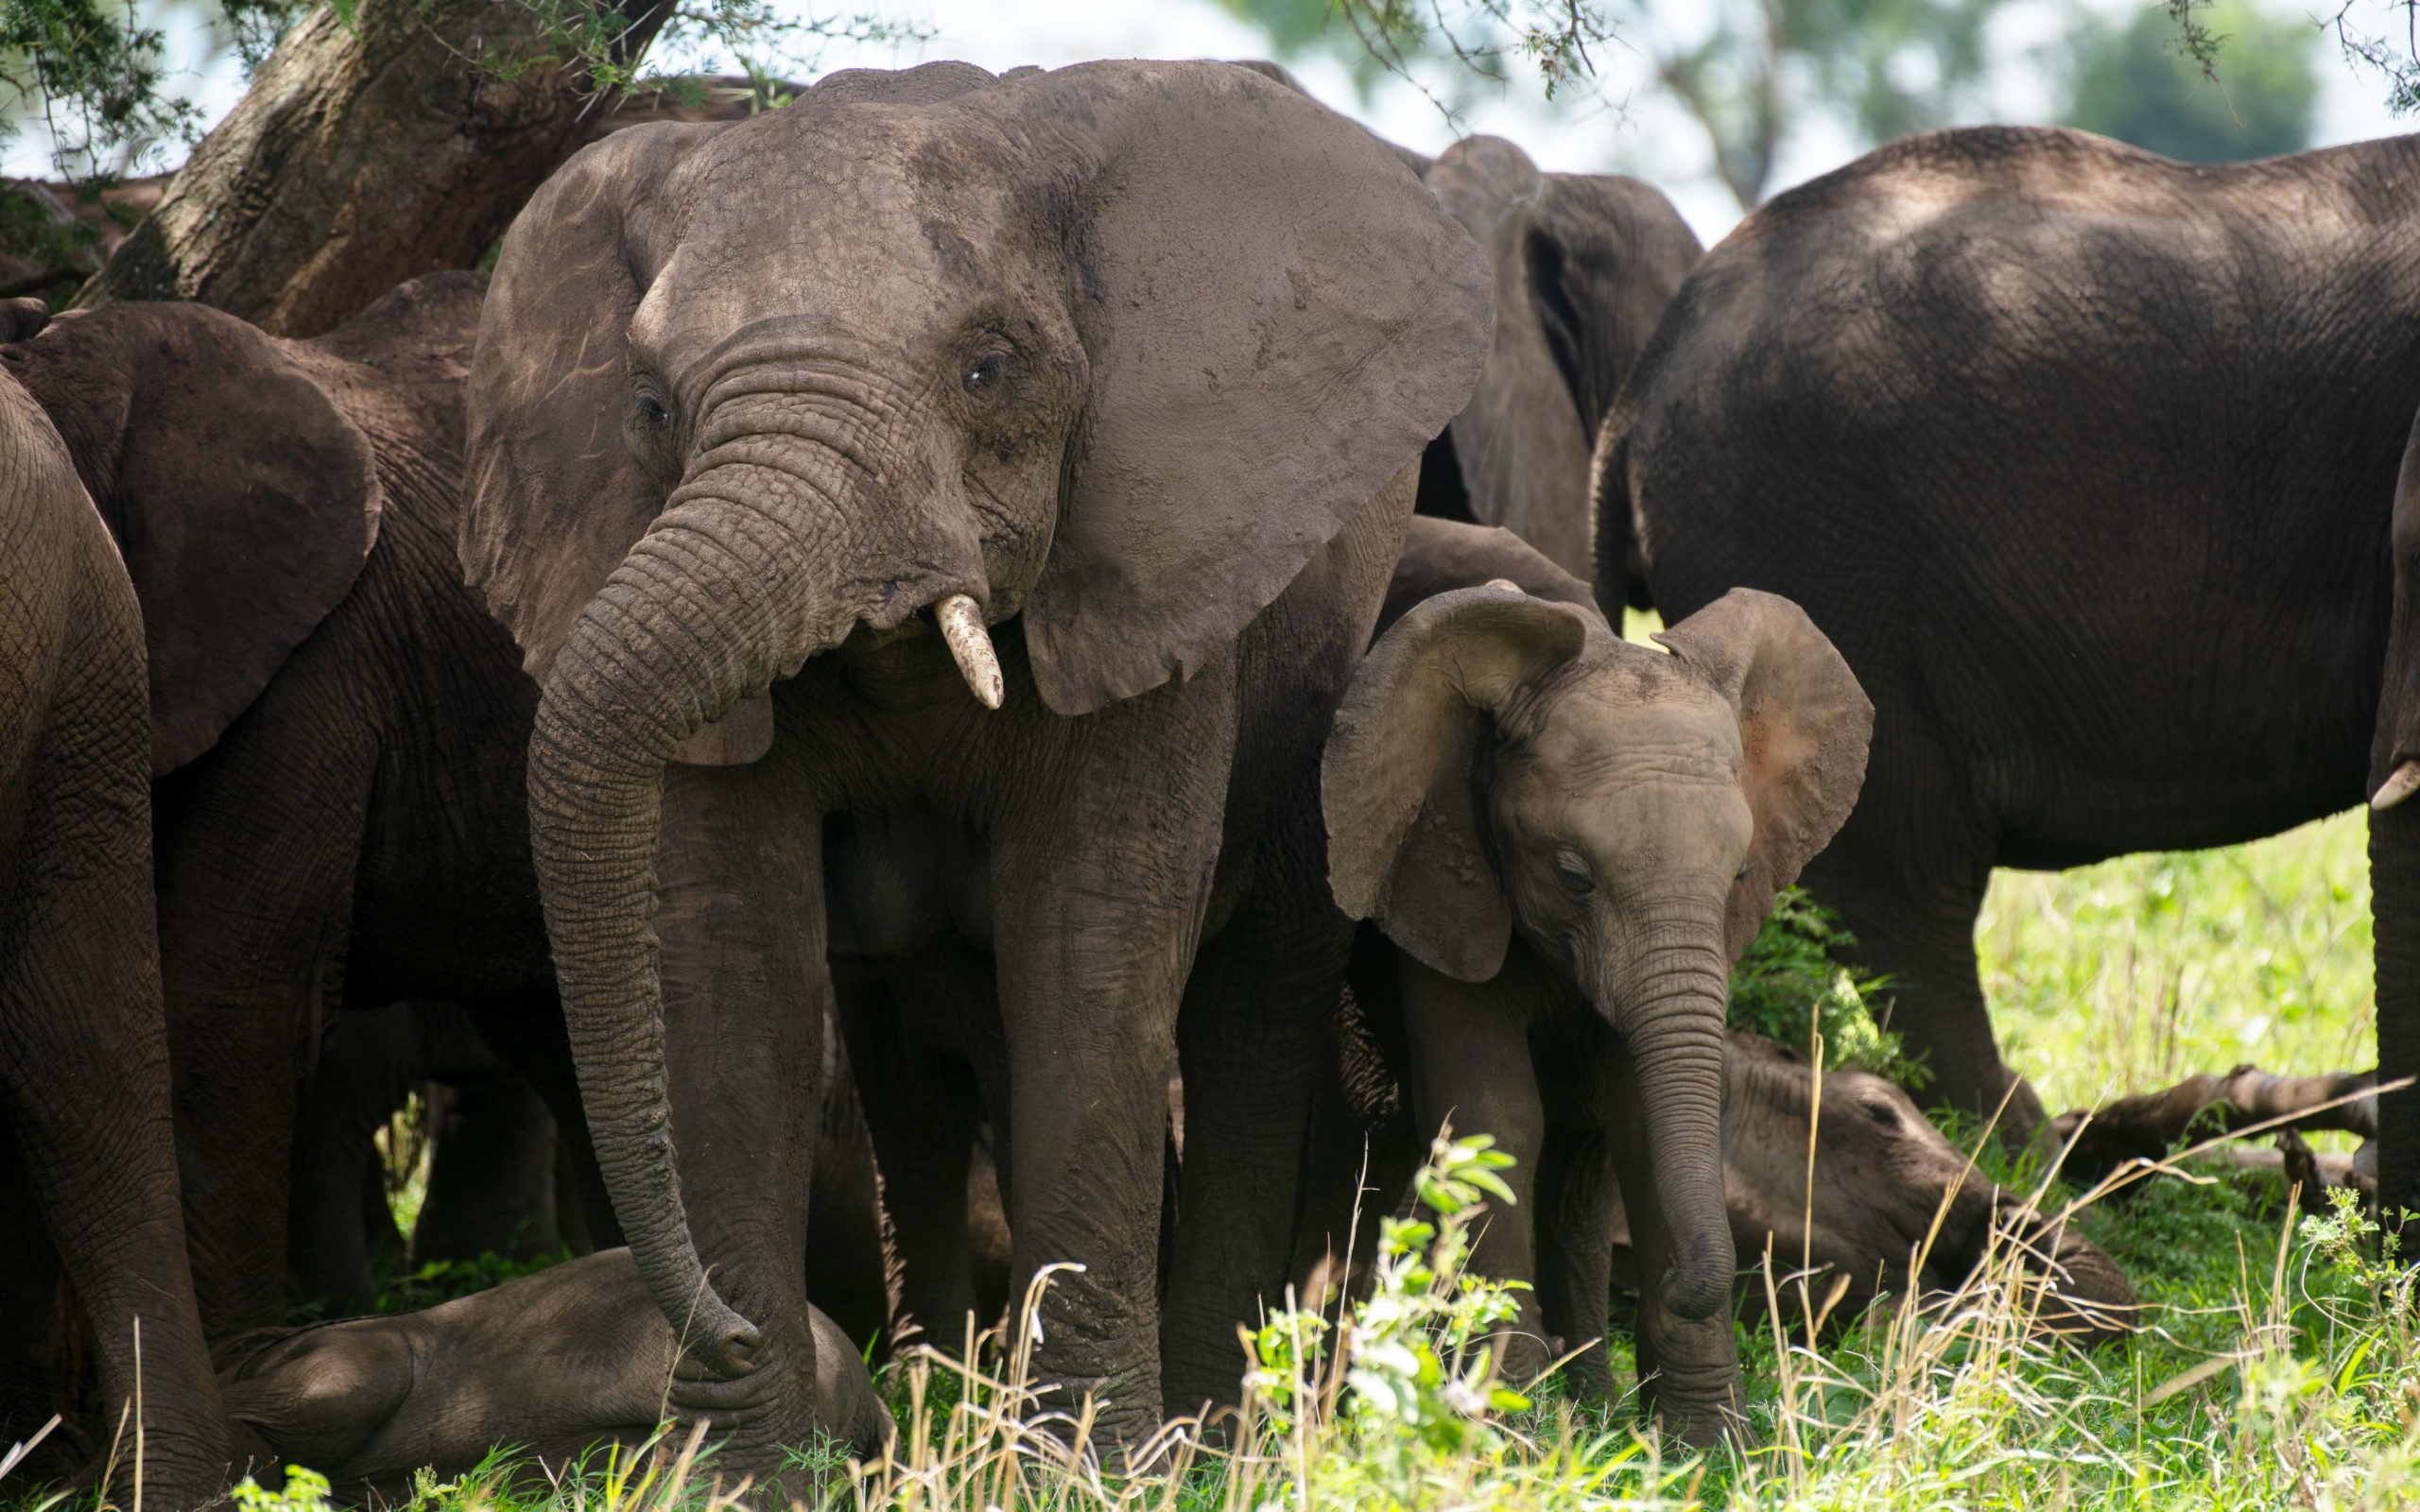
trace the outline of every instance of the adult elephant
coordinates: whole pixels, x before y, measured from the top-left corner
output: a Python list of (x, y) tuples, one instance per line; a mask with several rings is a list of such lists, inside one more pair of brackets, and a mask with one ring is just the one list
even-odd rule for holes
[[(13, 378), (0, 366), (0, 1439), (30, 1439), (57, 1406), (54, 1362), (91, 1351), (98, 1384), (94, 1443), (106, 1449), (123, 1413), (141, 1403), (141, 1457), (130, 1441), (114, 1455), (113, 1495), (175, 1509), (201, 1505), (224, 1485), (227, 1439), (194, 1299), (181, 1217), (151, 903), (144, 644), (133, 589), (56, 431)], [(41, 310), (0, 305), (0, 336)], [(62, 1337), (79, 1308), (87, 1338)]]
[[(1518, 146), (1498, 136), (1476, 135), (1459, 140), (1436, 157), (1380, 139), (1485, 249), (1494, 275), (1496, 316), (1480, 378), (1466, 406), (1424, 453), (1417, 509), (1423, 515), (1508, 528), (1583, 581), (1594, 561), (1589, 470), (1594, 432), (1665, 308), (1704, 249), (1665, 195), (1646, 182), (1620, 175), (1546, 172)], [(1237, 60), (1241, 66), (1308, 95), (1290, 70), (1263, 60)]]
[[(524, 772), (534, 698), (510, 643), (462, 582), (454, 548), (460, 485), (461, 394), (486, 279), (446, 272), (404, 284), (335, 333), (288, 342), (201, 304), (130, 304), (62, 318), (0, 354), (54, 421), (129, 566), (148, 646), (159, 935), (187, 1222), (202, 1319), (214, 1336), (285, 1320), (290, 1147), (328, 1012), (422, 999), (459, 1004), (540, 1088), (577, 1151), (583, 1125), (559, 1013), (528, 844)], [(618, 1243), (610, 1207), (583, 1152), (595, 1241)]]
[(1666, 197), (1646, 182), (1617, 175), (1545, 173), (1517, 145), (1481, 134), (1453, 144), (1422, 170), (1426, 186), (1486, 249), (1494, 273), (1497, 316), (1482, 374), (1468, 404), (1425, 453), (1418, 507), (1420, 513), (1509, 528), (1563, 568), (1585, 580), (1594, 562), (1589, 467), (1595, 422), (1605, 413), (1666, 307), (1703, 250)]
[[(2402, 789), (2384, 782), (2409, 750), (2378, 717), (2392, 586), (2389, 530), (2398, 460), (2420, 397), (2420, 140), (2396, 138), (2237, 166), (2191, 167), (2075, 131), (1994, 128), (1911, 137), (1772, 200), (1711, 252), (1673, 302), (1599, 439), (1599, 597), (1618, 603), (1633, 545), (1656, 608), (1678, 619), (1740, 584), (1795, 598), (1845, 655), (1877, 709), (1870, 774), (1856, 814), (1808, 872), (1809, 888), (1839, 911), (1869, 965), (1894, 977), (1894, 1021), (1949, 1101), (2031, 1128), (2041, 1108), (2000, 1061), (1977, 976), (1972, 927), (1993, 867), (2063, 868), (2129, 851), (2238, 843)], [(2420, 1072), (2420, 848), (2400, 808), (2373, 823), (2382, 1075)], [(2420, 1205), (2420, 1128), (2410, 1098), (2384, 1124), (2389, 1200)]]
[(811, 1145), (791, 1092), (815, 1083), (827, 988), (821, 833), (827, 814), (910, 815), (934, 821), (981, 885), (948, 932), (992, 953), (1009, 1049), (1017, 1287), (1054, 1262), (1038, 1364), (1064, 1398), (1097, 1393), (1100, 1441), (1137, 1445), (1159, 1422), (1162, 1351), (1153, 1292), (1166, 1082), (1189, 973), (1184, 1067), (1204, 1172), (1194, 1264), (1180, 1256), (1167, 1312), (1171, 1392), (1234, 1394), (1236, 1285), (1282, 1275), (1309, 1080), (1343, 941), (1300, 904), (1319, 888), (1315, 833), (1274, 833), (1315, 789), (1319, 734), (1373, 621), (1410, 507), (1414, 459), (1467, 398), (1488, 325), (1484, 259), (1407, 171), (1350, 123), (1227, 64), (1098, 63), (1001, 82), (967, 65), (836, 75), (788, 107), (736, 125), (641, 127), (582, 151), (524, 211), (505, 240), (474, 367), (464, 562), (543, 686), (528, 770), (535, 854), (592, 1130), (640, 1273), (689, 1342), (676, 1405), (712, 1416), (737, 1467), (764, 1470), (812, 1425), (813, 1350), (800, 1282)]

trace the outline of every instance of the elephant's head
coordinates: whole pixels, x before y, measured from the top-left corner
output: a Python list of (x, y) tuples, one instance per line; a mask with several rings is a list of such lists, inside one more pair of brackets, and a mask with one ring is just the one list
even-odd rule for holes
[(1425, 170), (1426, 186), (1487, 249), (1495, 276), (1497, 317), (1479, 384), (1449, 430), (1450, 447), (1472, 519), (1512, 529), (1565, 570), (1585, 576), (1591, 570), (1590, 461), (1596, 427), (1672, 295), (1703, 253), (1695, 236), (1661, 193), (1622, 176), (1545, 173), (1513, 143), (1483, 134), (1454, 143)]
[[(667, 1312), (697, 1317), (700, 1359), (738, 1371), (755, 1334), (705, 1283), (681, 1205), (666, 1097), (658, 960), (647, 925), (667, 762), (752, 760), (771, 742), (767, 688), (852, 635), (939, 623), (980, 700), (1036, 697), (1058, 715), (1082, 715), (1208, 665), (1462, 404), (1484, 346), (1489, 303), (1484, 259), (1404, 168), (1357, 127), (1249, 71), (1223, 64), (1100, 63), (1001, 81), (964, 64), (833, 76), (787, 107), (735, 125), (642, 126), (583, 149), (526, 207), (504, 241), (472, 374), (463, 564), (543, 684), (529, 768), (535, 854), (590, 1118), (631, 1246)], [(1011, 622), (1022, 640), (1031, 685), (1004, 688), (986, 628)]]
[(143, 610), (149, 673), (153, 774), (162, 775), (205, 752), (262, 691), (287, 656), (349, 591), (375, 539), (383, 498), (371, 443), (288, 346), (239, 319), (202, 305), (131, 303), (59, 318), (31, 338), (0, 347), (0, 364), (35, 397), (65, 440), (81, 478), (117, 541)]
[(1723, 1202), (1721, 1143), (1728, 968), (1751, 941), (1774, 898), (1845, 819), (1862, 781), (1873, 711), (1844, 662), (1792, 603), (1739, 589), (1660, 636), (1671, 656), (1623, 642), (1590, 610), (1532, 597), (1508, 584), (1446, 592), (1413, 608), (1374, 646), (1348, 693), (1327, 747), (1322, 782), (1335, 896), (1350, 915), (1375, 919), (1398, 947), (1447, 976), (1478, 983), (1498, 973), (1514, 933), (1624, 1037), (1635, 1060), (1676, 1261), (1659, 1294), (1680, 1317), (1704, 1320), (1729, 1300), (1734, 1255)]
[[(2036, 1321), (2045, 1330), (2094, 1342), (2131, 1332), (2135, 1306), (2134, 1291), (2114, 1261), (2075, 1229), (2027, 1211), (1935, 1128), (1906, 1093), (1880, 1075), (1829, 1068), (1818, 1078), (1808, 1064), (1758, 1035), (1733, 1035), (1725, 1164), (1735, 1240), (1754, 1263), (1770, 1247), (1781, 1303), (1794, 1309), (1803, 1299), (1784, 1279), (1804, 1268), (1813, 1271), (1805, 1300), (1820, 1308), (1830, 1302), (1834, 1320), (1852, 1319), (1881, 1293), (1908, 1287), (1910, 1259), (1922, 1259), (1916, 1284), (1930, 1289), (1962, 1284), (1994, 1246), (2014, 1246), (2023, 1271), (2042, 1280)], [(1809, 1192), (1810, 1125), (1813, 1142), (1812, 1199)]]

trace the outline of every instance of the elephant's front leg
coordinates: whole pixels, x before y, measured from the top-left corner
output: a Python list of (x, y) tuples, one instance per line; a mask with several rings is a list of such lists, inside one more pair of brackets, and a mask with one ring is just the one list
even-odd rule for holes
[(804, 1285), (809, 1193), (818, 1127), (821, 1044), (828, 995), (819, 815), (808, 811), (779, 750), (754, 765), (710, 768), (674, 765), (665, 772), (657, 917), (668, 1091), (687, 1213), (714, 1288), (761, 1332), (752, 1370), (732, 1381), (714, 1380), (684, 1365), (671, 1400), (685, 1418), (710, 1418), (726, 1470), (764, 1475), (778, 1464), (783, 1449), (813, 1441), (816, 1366)]
[[(1515, 1162), (1501, 1175), (1514, 1196), (1511, 1207), (1491, 1203), (1470, 1257), (1473, 1269), (1492, 1279), (1533, 1282), (1536, 1276), (1535, 1190), (1545, 1137), (1544, 1110), (1530, 1042), (1530, 1015), (1505, 977), (1478, 986), (1447, 978), (1407, 956), (1402, 960), (1401, 1001), (1409, 1061), (1415, 1133), (1430, 1140), (1448, 1123), (1457, 1138), (1486, 1134)], [(1528, 1381), (1548, 1365), (1542, 1317), (1533, 1290), (1519, 1291), (1520, 1317), (1498, 1338), (1501, 1373), (1510, 1381)]]
[(1155, 1291), (1167, 1100), (1177, 1011), (1210, 897), (1233, 734), (1233, 680), (1206, 675), (1113, 707), (1075, 730), (1049, 795), (1030, 801), (993, 831), (993, 889), (1001, 1005), (1009, 1049), (1012, 1315), (1042, 1266), (1072, 1262), (1083, 1269), (1052, 1275), (1041, 1307), (1037, 1367), (1056, 1405), (1073, 1409), (1089, 1394), (1098, 1403), (1097, 1440), (1106, 1454), (1138, 1448), (1160, 1427), (1161, 1378)]
[(1169, 1410), (1184, 1413), (1238, 1401), (1243, 1364), (1237, 1327), (1256, 1327), (1263, 1311), (1281, 1308), (1298, 1224), (1318, 1082), (1340, 998), (1352, 927), (1329, 896), (1314, 769), (1288, 825), (1263, 838), (1253, 896), (1238, 916), (1202, 948), (1188, 986), (1178, 1030), (1184, 1112), (1184, 1139), (1174, 1258), (1161, 1320), (1164, 1380)]

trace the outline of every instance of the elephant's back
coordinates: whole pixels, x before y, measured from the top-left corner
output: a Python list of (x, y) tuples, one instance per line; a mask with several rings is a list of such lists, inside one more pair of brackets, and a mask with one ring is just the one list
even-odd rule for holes
[[(1778, 198), (1717, 248), (1684, 286), (1623, 397), (1629, 430), (1620, 455), (1657, 607), (1675, 619), (1741, 583), (1796, 598), (1841, 648), (1884, 710), (1916, 700), (1986, 764), (2013, 738), (2049, 754), (2088, 747), (2094, 777), (2120, 785), (2173, 778), (2178, 762), (2209, 761), (2226, 782), (2261, 786), (2284, 772), (2323, 770), (2331, 785), (2365, 741), (2377, 693), (2388, 591), (2387, 520), (2402, 442), (2420, 397), (2420, 156), (2402, 139), (2223, 168), (2195, 168), (2074, 131), (1990, 129), (1915, 137)], [(2244, 701), (2273, 688), (2278, 719), (2246, 722)], [(2010, 709), (2026, 711), (2027, 730), (2008, 733)]]

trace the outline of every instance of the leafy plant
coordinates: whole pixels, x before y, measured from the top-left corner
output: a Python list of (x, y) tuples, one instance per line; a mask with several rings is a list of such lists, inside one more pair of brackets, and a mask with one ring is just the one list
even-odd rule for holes
[(1905, 1054), (1899, 1036), (1876, 1022), (1868, 1000), (1888, 988), (1888, 976), (1857, 976), (1842, 964), (1841, 954), (1856, 943), (1855, 936), (1840, 927), (1836, 916), (1797, 886), (1784, 889), (1754, 942), (1733, 970), (1729, 1021), (1734, 1027), (1754, 1031), (1795, 1050), (1807, 1053), (1820, 1033), (1824, 1064), (1874, 1072), (1918, 1090), (1929, 1080), (1928, 1071)]

